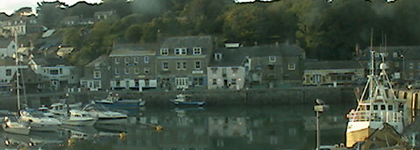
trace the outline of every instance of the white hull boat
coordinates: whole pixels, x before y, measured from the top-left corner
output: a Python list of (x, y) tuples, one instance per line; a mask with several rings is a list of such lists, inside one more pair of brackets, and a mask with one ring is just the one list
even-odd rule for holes
[(30, 132), (31, 126), (30, 128), (29, 123), (25, 122), (23, 122), (19, 121), (16, 117), (12, 116), (8, 116), (10, 117), (4, 117), (4, 123), (2, 125), (3, 130), (6, 132), (16, 134), (28, 135)]
[(98, 119), (95, 117), (91, 117), (88, 112), (80, 110), (70, 110), (70, 116), (64, 116), (60, 117), (61, 123), (65, 125), (82, 126), (93, 126), (96, 122)]

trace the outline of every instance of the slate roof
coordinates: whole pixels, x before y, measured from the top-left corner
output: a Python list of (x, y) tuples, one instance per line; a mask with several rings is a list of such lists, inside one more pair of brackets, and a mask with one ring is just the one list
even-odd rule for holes
[(215, 53), (221, 53), (223, 58), (219, 61), (214, 60), (214, 58), (212, 55), (212, 60), (210, 64), (210, 66), (236, 66), (241, 65), (245, 58), (248, 57), (256, 57), (277, 56), (299, 56), (304, 55), (304, 50), (301, 48), (295, 45), (277, 45), (273, 46), (262, 46), (244, 47), (240, 47), (236, 49), (232, 49), (224, 48), (215, 50), (214, 54)]
[(142, 45), (130, 44), (122, 44), (114, 46), (114, 47), (109, 57), (124, 56), (140, 56), (151, 55), (155, 55), (156, 51), (155, 53), (156, 45), (154, 44), (146, 44)]
[(99, 63), (102, 65), (106, 65), (109, 64), (109, 57), (107, 55), (103, 55), (99, 57), (86, 65), (85, 67), (95, 67), (96, 64)]
[(68, 62), (62, 59), (53, 57), (46, 57), (44, 58), (33, 58), (33, 60), (37, 65), (48, 66), (61, 66), (59, 65), (64, 66), (62, 65), (67, 66), (70, 64)]
[(11, 39), (0, 38), (0, 48), (7, 48), (11, 42), (13, 40)]
[[(180, 37), (171, 37), (164, 39), (164, 41), (160, 44), (160, 48), (167, 48), (171, 49), (176, 48), (188, 48), (199, 47), (203, 48), (202, 54), (204, 55), (209, 54), (213, 48), (213, 42), (211, 36), (184, 36)], [(188, 55), (192, 54), (192, 51), (189, 50), (188, 52), (189, 54)]]
[(2, 59), (0, 59), (0, 66), (12, 66), (16, 65), (16, 63), (14, 59), (10, 57), (6, 57)]
[(305, 70), (318, 70), (335, 69), (364, 69), (364, 67), (357, 61), (305, 61)]
[[(419, 56), (420, 50), (420, 46), (387, 46), (386, 48), (384, 47), (373, 47), (373, 49), (377, 52), (386, 52), (388, 53), (388, 57), (385, 59), (394, 59), (393, 57), (393, 53), (397, 51), (398, 55), (403, 55), (406, 59), (411, 60), (419, 60), (420, 58), (420, 54)], [(369, 53), (370, 48), (366, 48), (362, 53), (364, 54), (357, 59), (360, 59), (365, 60), (369, 60), (370, 58), (370, 51)], [(402, 59), (400, 58), (395, 58), (398, 59)]]

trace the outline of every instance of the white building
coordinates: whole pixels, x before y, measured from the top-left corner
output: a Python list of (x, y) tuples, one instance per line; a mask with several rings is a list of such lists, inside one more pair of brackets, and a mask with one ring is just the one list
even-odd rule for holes
[(13, 55), (16, 51), (17, 50), (16, 47), (17, 46), (14, 40), (10, 39), (0, 39), (0, 58), (4, 58), (8, 56), (8, 57), (12, 57)]

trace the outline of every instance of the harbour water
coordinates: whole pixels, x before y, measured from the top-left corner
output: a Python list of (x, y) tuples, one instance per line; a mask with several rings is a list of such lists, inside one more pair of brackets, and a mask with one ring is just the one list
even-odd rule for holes
[[(115, 126), (73, 127), (65, 127), (58, 133), (32, 133), (28, 135), (16, 135), (0, 132), (2, 143), (0, 149), (11, 149), (24, 147), (28, 149), (60, 149), (91, 150), (95, 149), (108, 150), (147, 150), (153, 149), (166, 150), (241, 150), (248, 149), (281, 150), (285, 149), (308, 150), (313, 149), (316, 143), (315, 116), (312, 105), (244, 105), (238, 106), (233, 105), (229, 106), (180, 107), (171, 106), (159, 107), (146, 107), (141, 109), (129, 111), (130, 117), (127, 121), (127, 125)], [(345, 115), (355, 104), (330, 104), (330, 109), (321, 114), (321, 145), (330, 145), (344, 142), (346, 120)], [(158, 125), (163, 127), (162, 131), (155, 130)]]

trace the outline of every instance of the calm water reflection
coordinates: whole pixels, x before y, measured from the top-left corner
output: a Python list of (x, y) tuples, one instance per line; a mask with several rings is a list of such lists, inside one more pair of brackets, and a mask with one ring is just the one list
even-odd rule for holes
[[(63, 131), (56, 133), (31, 133), (29, 136), (9, 134), (2, 132), (0, 137), (5, 143), (1, 145), (0, 149), (24, 147), (31, 149), (83, 149), (90, 150), (95, 149), (106, 150), (110, 149), (139, 150), (149, 150), (153, 149), (166, 150), (241, 150), (248, 149), (269, 150), (292, 149), (306, 150), (313, 149), (315, 142), (315, 114), (311, 105), (293, 106), (228, 106), (224, 107), (184, 108), (167, 107), (165, 108), (146, 108), (141, 110), (129, 111), (131, 116), (126, 126), (106, 126), (84, 127), (65, 127)], [(349, 105), (343, 106), (331, 106), (331, 110), (323, 113), (321, 117), (322, 137), (322, 144), (330, 144), (341, 143), (344, 141), (345, 123), (345, 113), (353, 106)], [(153, 125), (160, 125), (165, 128), (159, 132), (153, 129)]]

